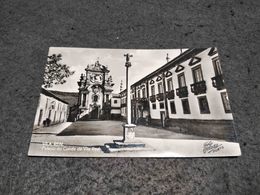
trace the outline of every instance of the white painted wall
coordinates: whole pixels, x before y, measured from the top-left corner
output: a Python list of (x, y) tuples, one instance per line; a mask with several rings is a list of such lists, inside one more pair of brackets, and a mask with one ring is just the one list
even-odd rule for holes
[(121, 112), (120, 108), (116, 109), (111, 109), (111, 114), (121, 114)]
[[(40, 94), (39, 102), (38, 105), (35, 117), (34, 123), (34, 127), (35, 127), (43, 126), (43, 122), (49, 116), (49, 112), (51, 109), (51, 117), (50, 115), (51, 124), (55, 124), (65, 122), (67, 121), (68, 113), (68, 109), (69, 109), (68, 105), (52, 97), (47, 96), (43, 94)], [(40, 121), (40, 125), (38, 126), (38, 123), (40, 114), (40, 110), (42, 110), (42, 116)], [(50, 105), (54, 105), (53, 107)], [(56, 116), (55, 114), (56, 111)]]
[[(112, 97), (111, 100), (111, 107), (113, 107), (120, 108), (121, 106), (121, 101), (120, 97)], [(117, 102), (115, 102), (116, 99)]]
[[(111, 114), (120, 114), (121, 112), (121, 108), (120, 110), (121, 104), (121, 98), (119, 97), (112, 97), (111, 100)], [(115, 101), (116, 99), (116, 103)]]

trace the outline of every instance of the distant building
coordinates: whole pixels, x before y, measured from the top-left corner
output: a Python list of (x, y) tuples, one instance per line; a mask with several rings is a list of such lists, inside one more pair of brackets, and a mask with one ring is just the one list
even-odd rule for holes
[(41, 90), (39, 102), (36, 113), (35, 118), (34, 124), (34, 128), (42, 127), (65, 122), (67, 121), (67, 119), (69, 111), (69, 107), (67, 102), (61, 99), (49, 91), (45, 89), (42, 88)]
[(121, 117), (121, 98), (119, 94), (112, 94), (111, 100), (110, 101), (111, 109), (110, 114), (111, 112), (111, 119), (113, 120), (120, 119)]
[(126, 95), (126, 90), (124, 90), (120, 92), (121, 104), (121, 116), (124, 118), (126, 118), (127, 108), (127, 103), (126, 99), (127, 93)]
[(106, 119), (108, 116), (109, 109), (108, 109), (113, 89), (112, 88), (114, 84), (112, 80), (112, 76), (108, 74), (110, 72), (106, 66), (101, 64), (97, 60), (96, 64), (88, 65), (86, 69), (85, 68), (86, 74), (82, 74), (78, 82), (79, 90), (78, 102), (79, 108), (78, 119), (82, 120), (95, 119)]
[[(231, 113), (231, 109), (227, 93), (225, 86), (219, 58), (216, 48), (210, 48), (206, 49), (190, 49), (181, 54), (176, 58), (169, 61), (164, 65), (135, 83), (131, 87), (131, 99), (132, 121), (137, 124), (147, 124), (169, 128), (177, 126), (180, 128), (179, 132), (189, 132), (193, 134), (211, 136), (218, 138), (224, 138), (234, 136), (229, 134), (233, 131), (232, 122), (233, 118)], [(121, 97), (121, 115), (125, 118), (126, 100), (126, 95), (125, 90), (120, 93)]]

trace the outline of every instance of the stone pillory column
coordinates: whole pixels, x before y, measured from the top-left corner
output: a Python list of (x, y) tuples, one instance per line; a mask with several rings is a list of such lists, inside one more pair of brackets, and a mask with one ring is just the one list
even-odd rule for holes
[(126, 88), (127, 110), (127, 114), (126, 112), (127, 118), (127, 123), (123, 125), (124, 131), (123, 143), (124, 142), (132, 142), (135, 138), (135, 129), (134, 131), (135, 125), (131, 123), (131, 105), (130, 90), (129, 73), (129, 69), (131, 66), (130, 57), (134, 57), (133, 56), (129, 54), (125, 54), (124, 56), (126, 57), (125, 68), (126, 66)]
[(130, 91), (130, 87), (128, 71), (131, 66), (130, 57), (132, 57), (133, 56), (129, 54), (125, 54), (126, 60), (125, 66), (126, 68), (126, 89), (127, 109), (127, 123), (123, 125), (123, 139), (121, 140), (114, 140), (114, 144), (112, 147), (108, 145), (106, 145), (107, 151), (109, 152), (113, 152), (132, 151), (147, 150), (149, 149), (145, 148), (145, 144), (135, 139), (135, 129), (136, 125), (132, 124), (131, 121), (131, 106)]

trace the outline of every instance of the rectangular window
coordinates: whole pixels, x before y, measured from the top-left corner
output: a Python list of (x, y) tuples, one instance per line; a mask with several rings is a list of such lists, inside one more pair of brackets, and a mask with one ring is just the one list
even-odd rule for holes
[(184, 114), (190, 114), (190, 109), (188, 99), (182, 99), (182, 103), (183, 111)]
[(187, 86), (186, 85), (185, 77), (184, 73), (182, 73), (178, 75), (178, 80), (179, 88)]
[(140, 99), (140, 90), (138, 90), (137, 94), (137, 98)]
[[(95, 102), (99, 101), (98, 100), (98, 96), (96, 95), (94, 95), (93, 100)], [(84, 99), (84, 105), (85, 107), (86, 99), (85, 97)], [(84, 94), (85, 96), (86, 97), (86, 94)]]
[(117, 104), (119, 102), (116, 100), (114, 100), (114, 104)]
[(155, 86), (153, 86), (155, 85), (151, 86), (151, 95), (155, 95)]
[(173, 85), (172, 78), (171, 78), (167, 80), (167, 85), (168, 91), (174, 90), (173, 89)]
[(171, 114), (176, 114), (176, 111), (175, 102), (173, 101), (170, 102)]
[(210, 112), (207, 99), (206, 96), (200, 96), (202, 97), (198, 97), (198, 101), (201, 115), (202, 114), (209, 114)]
[(152, 105), (152, 109), (156, 109), (156, 103), (153, 103)]
[(164, 109), (164, 103), (162, 102), (159, 103), (160, 109)]
[(54, 101), (52, 101), (51, 104), (51, 109), (55, 109), (56, 102)]
[(215, 73), (216, 76), (221, 75), (222, 75), (222, 71), (219, 59), (218, 57), (214, 58), (213, 57), (212, 61)]
[[(86, 103), (86, 94), (83, 94), (83, 99), (82, 106), (85, 107)], [(95, 101), (95, 100), (94, 99), (94, 101)], [(96, 99), (96, 101), (97, 101), (97, 100)]]
[(163, 93), (163, 86), (161, 81), (159, 84), (158, 82), (158, 93)]
[(221, 95), (222, 100), (225, 112), (226, 113), (231, 113), (231, 108), (229, 100), (227, 93), (228, 92), (222, 92)]
[(145, 92), (145, 88), (143, 88), (142, 91), (142, 97), (145, 98), (146, 96)]
[(201, 65), (199, 65), (194, 68), (192, 70), (193, 75), (194, 83), (199, 83), (197, 82), (203, 81), (203, 77), (202, 72)]

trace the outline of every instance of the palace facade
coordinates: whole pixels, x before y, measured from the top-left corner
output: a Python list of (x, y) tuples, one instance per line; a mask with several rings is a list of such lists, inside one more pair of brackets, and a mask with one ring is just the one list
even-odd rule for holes
[[(221, 67), (218, 53), (216, 48), (208, 48), (206, 49), (189, 49), (160, 67), (160, 68), (146, 76), (132, 85), (131, 86), (131, 97), (132, 121), (136, 124), (151, 125), (177, 130), (182, 133), (189, 133), (202, 136), (227, 139), (233, 139), (234, 133), (232, 122), (233, 118)], [(121, 115), (125, 118), (126, 112), (126, 90), (120, 92), (121, 100)]]
[(78, 103), (79, 107), (78, 120), (99, 119), (110, 119), (110, 100), (112, 96), (112, 88), (114, 84), (112, 81), (112, 76), (109, 75), (109, 71), (107, 66), (101, 64), (97, 60), (95, 64), (87, 65), (87, 68), (85, 70), (86, 73), (81, 75), (80, 79), (78, 82), (79, 90)]

